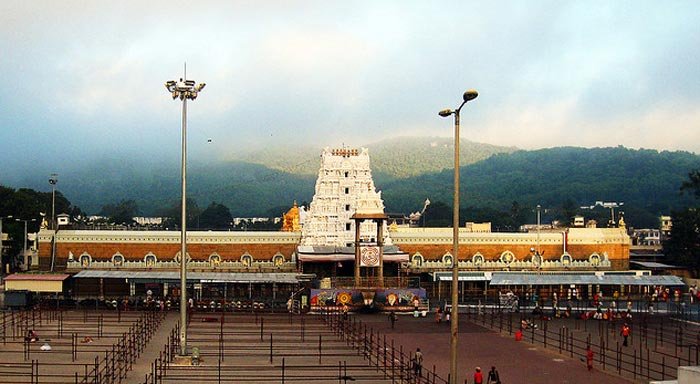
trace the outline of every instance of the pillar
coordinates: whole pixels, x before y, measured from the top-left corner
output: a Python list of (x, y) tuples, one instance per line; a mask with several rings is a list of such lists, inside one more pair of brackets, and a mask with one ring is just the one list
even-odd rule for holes
[(378, 273), (379, 277), (378, 284), (380, 288), (384, 288), (384, 276), (383, 271), (384, 273), (383, 250), (383, 218), (375, 221), (377, 225), (377, 245), (379, 249), (379, 266)]
[(355, 265), (354, 272), (355, 288), (360, 287), (360, 228), (360, 220), (355, 220), (355, 243), (354, 241), (355, 249)]

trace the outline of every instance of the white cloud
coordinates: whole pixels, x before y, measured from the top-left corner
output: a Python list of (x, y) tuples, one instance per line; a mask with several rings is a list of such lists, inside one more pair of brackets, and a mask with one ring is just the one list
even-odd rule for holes
[(289, 142), (349, 142), (362, 144), (394, 135), (450, 136), (451, 123), (436, 116), (438, 109), (457, 106), (463, 88), (477, 87), (482, 95), (463, 112), (462, 138), (494, 144), (534, 148), (564, 145), (593, 146), (622, 145), (662, 149), (683, 149), (699, 152), (700, 79), (697, 75), (700, 8), (691, 3), (664, 4), (655, 2), (577, 4), (568, 2), (521, 3), (517, 2), (480, 3), (449, 1), (440, 4), (398, 1), (362, 1), (351, 4), (330, 1), (169, 2), (42, 2), (29, 0), (0, 2), (0, 66), (6, 92), (0, 93), (0, 104), (7, 113), (0, 114), (0, 161), (56, 151), (52, 141), (63, 139), (96, 151), (160, 148), (178, 121), (178, 108), (166, 93), (163, 82), (181, 76), (183, 61), (188, 62), (188, 77), (209, 84), (190, 110), (194, 135), (209, 135), (229, 151), (274, 139)]

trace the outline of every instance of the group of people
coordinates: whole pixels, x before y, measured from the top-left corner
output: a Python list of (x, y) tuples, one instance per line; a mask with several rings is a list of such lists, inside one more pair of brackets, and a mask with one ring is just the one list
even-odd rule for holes
[[(39, 337), (37, 333), (33, 330), (29, 330), (28, 329), (27, 334), (25, 337), (25, 342), (34, 343), (39, 341)], [(50, 351), (53, 349), (52, 348), (48, 342), (47, 340), (40, 348), (41, 351)]]
[[(26, 342), (31, 343), (39, 342), (39, 336), (35, 330), (28, 330), (26, 335), (24, 339)], [(47, 339), (40, 348), (41, 351), (50, 351), (53, 349), (49, 343)], [(94, 341), (91, 336), (85, 336), (81, 341), (81, 343), (93, 343)]]
[[(498, 371), (497, 371), (495, 366), (492, 366), (490, 371), (487, 373), (486, 377), (487, 379), (486, 384), (499, 384), (501, 383)], [(484, 384), (484, 377), (480, 367), (476, 367), (473, 376), (473, 384)], [(464, 380), (464, 384), (470, 384), (468, 378)]]
[(450, 321), (450, 311), (447, 310), (443, 311), (441, 307), (436, 307), (435, 312), (435, 320), (438, 324), (442, 323), (444, 316), (445, 321), (449, 323)]
[[(420, 348), (417, 348), (411, 360), (412, 364), (412, 369), (416, 377), (421, 377), (422, 373), (423, 355)], [(498, 372), (495, 366), (492, 366), (490, 371), (486, 375), (486, 384), (501, 384), (500, 377)], [(473, 384), (484, 384), (484, 375), (482, 372), (480, 367), (476, 367), (473, 376)], [(464, 384), (471, 384), (468, 377), (464, 380)]]

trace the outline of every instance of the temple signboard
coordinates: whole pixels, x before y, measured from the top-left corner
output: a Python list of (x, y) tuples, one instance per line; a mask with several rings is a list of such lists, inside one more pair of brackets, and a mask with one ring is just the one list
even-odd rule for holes
[(380, 263), (380, 248), (377, 246), (360, 246), (360, 265), (363, 267), (379, 267)]

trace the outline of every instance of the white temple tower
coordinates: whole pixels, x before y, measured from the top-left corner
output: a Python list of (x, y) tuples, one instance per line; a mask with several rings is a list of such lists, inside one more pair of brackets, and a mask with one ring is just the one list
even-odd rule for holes
[[(349, 253), (347, 248), (354, 247), (355, 235), (355, 222), (350, 218), (357, 210), (371, 208), (375, 211), (384, 211), (384, 204), (381, 197), (381, 192), (377, 192), (371, 175), (369, 153), (365, 147), (360, 150), (346, 148), (336, 149), (324, 148), (321, 157), (321, 165), (315, 187), (315, 193), (305, 218), (300, 245), (300, 252), (316, 253), (311, 248), (326, 248), (325, 254), (336, 253), (327, 248), (332, 247), (339, 253)], [(362, 242), (376, 242), (377, 230), (376, 223), (369, 221), (361, 223), (360, 235)], [(384, 221), (383, 244), (388, 247), (392, 244)], [(345, 248), (345, 252), (341, 252), (338, 248)], [(336, 255), (338, 260), (340, 255)]]

